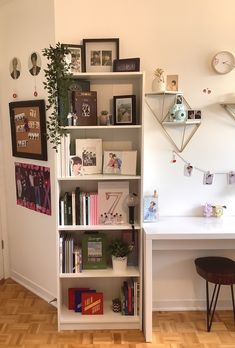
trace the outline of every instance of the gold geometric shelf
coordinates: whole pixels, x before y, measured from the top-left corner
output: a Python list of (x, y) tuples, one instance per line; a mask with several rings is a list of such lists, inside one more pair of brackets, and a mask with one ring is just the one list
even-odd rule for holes
[(223, 103), (219, 105), (223, 106), (233, 119), (235, 119), (235, 103)]
[[(196, 132), (199, 127), (201, 123), (201, 119), (193, 120), (187, 120), (183, 122), (178, 121), (168, 121), (169, 117), (169, 111), (170, 107), (174, 104), (176, 95), (181, 94), (183, 98), (183, 102), (187, 109), (191, 109), (191, 108), (183, 96), (181, 92), (173, 92), (167, 91), (160, 93), (153, 93), (155, 92), (145, 94), (145, 101), (149, 109), (159, 124), (162, 128), (165, 134), (169, 140), (177, 150), (178, 152), (182, 152), (185, 148)], [(149, 101), (154, 97), (154, 102), (158, 104), (155, 109), (153, 105)]]

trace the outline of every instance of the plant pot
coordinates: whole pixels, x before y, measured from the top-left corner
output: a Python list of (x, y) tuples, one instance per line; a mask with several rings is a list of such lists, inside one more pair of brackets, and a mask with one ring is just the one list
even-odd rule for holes
[(118, 257), (112, 256), (112, 260), (113, 270), (118, 273), (123, 272), (126, 270), (127, 266), (127, 256), (123, 257)]
[(155, 78), (152, 83), (152, 91), (155, 92), (165, 92), (166, 88), (166, 86), (165, 82), (161, 81), (160, 81), (156, 78)]

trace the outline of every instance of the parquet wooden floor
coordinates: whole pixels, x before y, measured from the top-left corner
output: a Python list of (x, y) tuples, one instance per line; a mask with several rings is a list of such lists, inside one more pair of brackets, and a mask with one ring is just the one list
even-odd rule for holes
[(215, 321), (213, 324), (211, 333), (207, 333), (205, 329), (205, 313), (201, 312), (155, 312), (153, 316), (154, 332), (153, 339), (153, 343), (144, 343), (144, 337), (142, 333), (138, 331), (93, 331), (85, 332), (73, 331), (57, 332), (57, 324), (56, 309), (23, 287), (12, 280), (8, 279), (2, 284), (0, 284), (0, 347), (13, 348), (121, 348), (235, 348), (235, 327), (233, 319), (232, 311), (218, 311), (215, 316)]

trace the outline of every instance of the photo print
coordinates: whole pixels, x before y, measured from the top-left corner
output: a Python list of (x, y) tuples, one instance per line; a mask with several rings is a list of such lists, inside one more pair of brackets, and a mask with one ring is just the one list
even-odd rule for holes
[(209, 171), (204, 173), (203, 182), (204, 185), (212, 185), (213, 183), (214, 174), (211, 174)]
[[(76, 174), (74, 172), (75, 168), (71, 171), (71, 175), (90, 174), (100, 174), (102, 171), (102, 139), (76, 139), (76, 155), (74, 156), (73, 161), (76, 161), (76, 171), (80, 171)], [(81, 160), (81, 166), (79, 163)]]

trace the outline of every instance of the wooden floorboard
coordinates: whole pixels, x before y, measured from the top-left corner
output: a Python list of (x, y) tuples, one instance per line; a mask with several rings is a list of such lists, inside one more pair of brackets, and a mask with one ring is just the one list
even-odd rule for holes
[(216, 311), (211, 333), (206, 333), (205, 313), (197, 311), (183, 312), (155, 312), (153, 315), (153, 342), (148, 344), (144, 342), (144, 338), (143, 333), (136, 330), (127, 331), (123, 330), (91, 331), (79, 332), (81, 331), (71, 331), (57, 332), (57, 316), (55, 307), (47, 303), (31, 292), (9, 278), (4, 283), (0, 284), (0, 347), (13, 348), (125, 348), (235, 348), (235, 328), (232, 311)]

